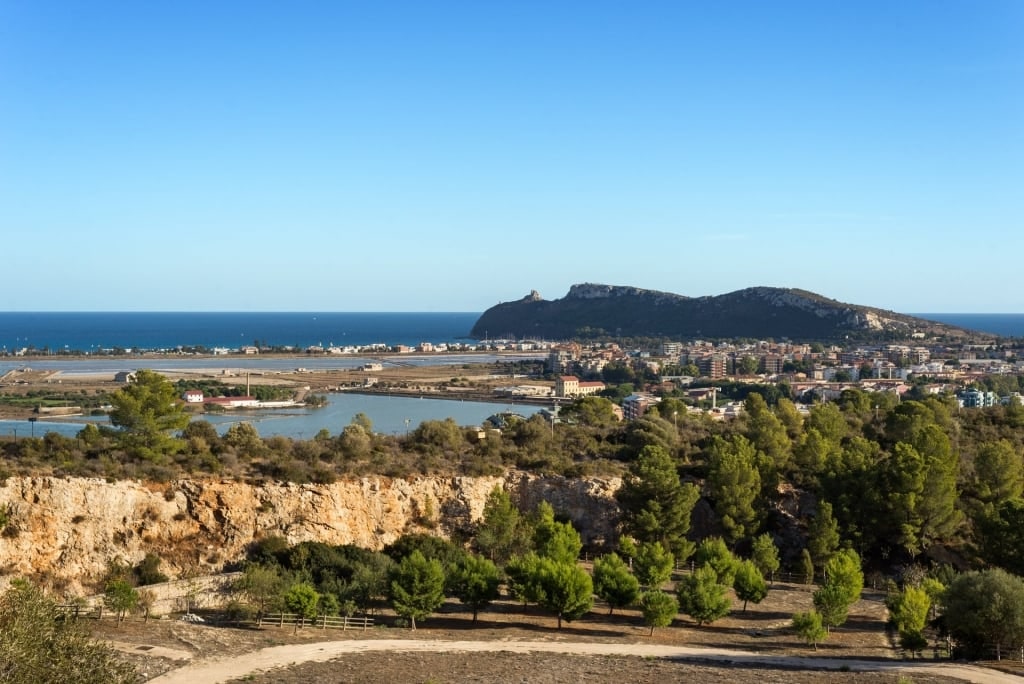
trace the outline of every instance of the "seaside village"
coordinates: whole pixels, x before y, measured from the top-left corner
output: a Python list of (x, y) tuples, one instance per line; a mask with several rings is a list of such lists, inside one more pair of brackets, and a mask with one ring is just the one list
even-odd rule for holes
[[(992, 382), (995, 376), (1010, 380), (1024, 374), (1024, 344), (903, 345), (893, 344), (848, 347), (769, 341), (741, 344), (721, 342), (663, 342), (650, 349), (626, 349), (616, 343), (589, 344), (534, 341), (491, 340), (474, 344), (421, 343), (415, 346), (377, 344), (357, 347), (310, 347), (304, 350), (307, 355), (428, 354), (487, 352), (516, 353), (545, 358), (546, 383), (527, 382), (492, 387), (493, 397), (526, 403), (554, 404), (554, 408), (540, 411), (546, 418), (556, 420), (558, 407), (578, 398), (604, 392), (614, 385), (629, 383), (636, 389), (613, 408), (621, 420), (636, 420), (668, 394), (688, 400), (688, 411), (721, 420), (739, 415), (744, 402), (729, 400), (718, 384), (735, 383), (784, 386), (803, 412), (816, 402), (835, 400), (847, 389), (888, 393), (900, 398), (908, 394), (954, 394), (962, 408), (977, 408), (1017, 402), (1024, 404), (1024, 396), (1014, 390), (1016, 382)], [(188, 403), (219, 401), (224, 408), (265, 408), (269, 405), (248, 396), (214, 399), (193, 390), (181, 397)], [(216, 351), (222, 354), (259, 355), (256, 346)], [(384, 368), (378, 360), (357, 369), (373, 373)], [(378, 381), (371, 375), (364, 380), (364, 389), (371, 389)], [(290, 405), (294, 402), (274, 402), (274, 407)], [(1001, 385), (1010, 389), (1004, 392), (993, 391)]]
[[(991, 390), (993, 376), (1005, 376), (1008, 381), (1024, 373), (1024, 347), (1009, 345), (912, 346), (895, 344), (849, 348), (811, 344), (760, 342), (743, 345), (697, 341), (691, 344), (664, 341), (657, 349), (628, 351), (613, 343), (600, 345), (515, 343), (516, 350), (547, 349), (546, 370), (555, 376), (554, 386), (523, 384), (496, 388), (496, 394), (523, 399), (571, 400), (606, 390), (611, 381), (606, 368), (627, 368), (636, 373), (635, 391), (624, 398), (615, 410), (620, 419), (636, 419), (668, 394), (689, 399), (689, 411), (720, 419), (732, 418), (743, 411), (743, 402), (724, 400), (716, 383), (739, 382), (746, 384), (786, 385), (802, 411), (817, 401), (836, 400), (846, 389), (890, 393), (900, 399), (909, 392), (929, 394), (953, 393), (964, 408), (986, 407), (1013, 402), (1024, 403), (1021, 393), (1012, 390), (1002, 393)], [(1003, 382), (1012, 389), (1017, 382)]]
[[(557, 420), (558, 406), (581, 397), (605, 392), (613, 385), (632, 384), (635, 390), (614, 406), (617, 417), (626, 420), (637, 419), (668, 394), (687, 400), (689, 412), (705, 414), (716, 420), (734, 417), (743, 411), (743, 402), (729, 400), (719, 385), (730, 383), (782, 385), (804, 412), (815, 402), (835, 400), (847, 389), (894, 394), (899, 399), (909, 394), (955, 394), (961, 407), (974, 408), (1024, 401), (1015, 381), (1024, 371), (1024, 342), (944, 344), (921, 341), (919, 345), (887, 344), (842, 347), (818, 344), (766, 341), (739, 343), (696, 341), (690, 343), (666, 341), (649, 348), (626, 349), (615, 343), (596, 344), (498, 340), (456, 345), (425, 343), (414, 346), (373, 345), (368, 347), (336, 348), (310, 347), (306, 354), (364, 354), (368, 353), (427, 354), (477, 352), (522, 353), (545, 357), (546, 383), (530, 382), (493, 387), (494, 396), (526, 403), (554, 404), (555, 409), (541, 411), (547, 418)], [(362, 370), (380, 370), (379, 363), (366, 365)], [(375, 378), (367, 378), (367, 385), (374, 384)], [(258, 353), (254, 348), (240, 353)]]

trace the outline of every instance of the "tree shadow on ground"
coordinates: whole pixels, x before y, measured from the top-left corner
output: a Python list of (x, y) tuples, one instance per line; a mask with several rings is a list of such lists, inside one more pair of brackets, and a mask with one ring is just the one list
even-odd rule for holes
[(561, 630), (557, 626), (557, 618), (547, 613), (545, 622), (512, 622), (504, 620), (489, 620), (485, 612), (481, 612), (475, 624), (471, 619), (459, 617), (447, 617), (437, 614), (417, 623), (418, 628), (424, 627), (455, 632), (464, 632), (469, 636), (475, 631), (519, 631), (549, 635), (559, 635), (592, 638), (617, 638), (630, 635), (627, 631), (608, 629), (606, 623), (602, 623), (600, 627), (588, 627), (586, 621), (578, 620), (571, 622), (563, 620)]

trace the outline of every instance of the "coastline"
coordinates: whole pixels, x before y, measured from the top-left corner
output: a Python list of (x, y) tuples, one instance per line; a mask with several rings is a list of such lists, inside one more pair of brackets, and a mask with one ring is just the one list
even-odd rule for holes
[[(82, 414), (97, 406), (83, 399), (113, 392), (125, 386), (118, 374), (145, 368), (162, 374), (172, 381), (182, 380), (220, 382), (233, 387), (249, 383), (291, 388), (297, 396), (311, 393), (344, 392), (373, 396), (426, 397), (443, 400), (550, 406), (553, 401), (495, 395), (493, 388), (515, 382), (515, 378), (500, 369), (502, 364), (543, 359), (538, 352), (504, 351), (402, 354), (394, 353), (366, 356), (329, 357), (302, 354), (272, 355), (136, 355), (115, 359), (92, 356), (40, 355), (19, 358), (18, 364), (0, 363), (0, 394), (11, 400), (0, 403), (0, 419), (19, 420), (44, 419), (45, 406), (69, 406), (84, 401)], [(473, 383), (474, 387), (449, 387), (454, 375)]]
[(384, 388), (376, 390), (372, 388), (352, 388), (346, 389), (331, 390), (337, 393), (409, 398), (433, 399), (456, 402), (463, 401), (471, 401), (477, 403), (489, 403), (509, 405), (523, 405), (547, 407), (553, 406), (557, 401), (566, 403), (567, 399), (554, 397), (535, 398), (525, 397), (504, 397), (489, 393), (460, 392), (456, 393), (448, 392), (430, 392)]

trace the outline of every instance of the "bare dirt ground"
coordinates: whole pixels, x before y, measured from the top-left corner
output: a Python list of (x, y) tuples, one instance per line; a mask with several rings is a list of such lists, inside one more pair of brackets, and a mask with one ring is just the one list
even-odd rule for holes
[[(321, 684), (376, 683), (384, 676), (392, 681), (434, 683), (448, 682), (561, 684), (573, 681), (585, 681), (591, 684), (662, 684), (666, 682), (683, 682), (757, 684), (806, 684), (819, 683), (896, 684), (900, 676), (890, 672), (828, 672), (741, 666), (728, 664), (702, 664), (665, 659), (609, 655), (582, 655), (539, 653), (523, 654), (507, 652), (475, 653), (438, 653), (392, 652), (385, 654), (367, 653), (342, 656), (327, 662), (302, 664), (232, 680), (265, 684), (299, 684), (303, 682), (317, 682)], [(910, 680), (916, 684), (945, 684), (961, 680), (933, 675), (914, 675)]]
[[(791, 613), (811, 607), (808, 587), (778, 584), (761, 606), (750, 606), (745, 616), (737, 602), (734, 613), (710, 626), (698, 627), (682, 616), (650, 637), (636, 610), (610, 616), (600, 608), (557, 631), (554, 618), (535, 609), (503, 601), (482, 614), (476, 626), (458, 603), (448, 603), (416, 631), (391, 626), (393, 618), (386, 613), (378, 617), (379, 626), (368, 630), (341, 632), (308, 627), (298, 630), (268, 626), (261, 629), (196, 625), (168, 619), (145, 622), (135, 617), (119, 627), (110, 619), (95, 624), (95, 635), (114, 643), (150, 679), (166, 673), (161, 682), (247, 681), (296, 683), (315, 682), (559, 682), (585, 680), (599, 684), (626, 681), (793, 682), (897, 682), (897, 671), (865, 672), (869, 668), (909, 665), (891, 645), (885, 629), (885, 611), (880, 594), (865, 593), (865, 598), (854, 606), (849, 621), (814, 652), (788, 628)], [(939, 673), (932, 669), (903, 673), (914, 682), (987, 681), (972, 671), (955, 673), (944, 660)], [(713, 663), (692, 649), (744, 651)], [(848, 668), (852, 671), (793, 671), (797, 666)], [(685, 662), (662, 656), (681, 656), (685, 649)], [(819, 663), (809, 658), (841, 659)]]

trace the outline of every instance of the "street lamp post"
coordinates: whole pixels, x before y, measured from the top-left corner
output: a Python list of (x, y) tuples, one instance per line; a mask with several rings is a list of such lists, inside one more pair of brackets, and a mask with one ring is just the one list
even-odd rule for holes
[(677, 433), (678, 431), (678, 423), (677, 419), (678, 415), (678, 411), (674, 409), (673, 414), (673, 416), (674, 428)]
[(559, 406), (557, 398), (553, 402), (553, 410), (550, 423), (551, 432), (552, 438), (554, 435), (554, 425), (558, 417), (558, 408)]

